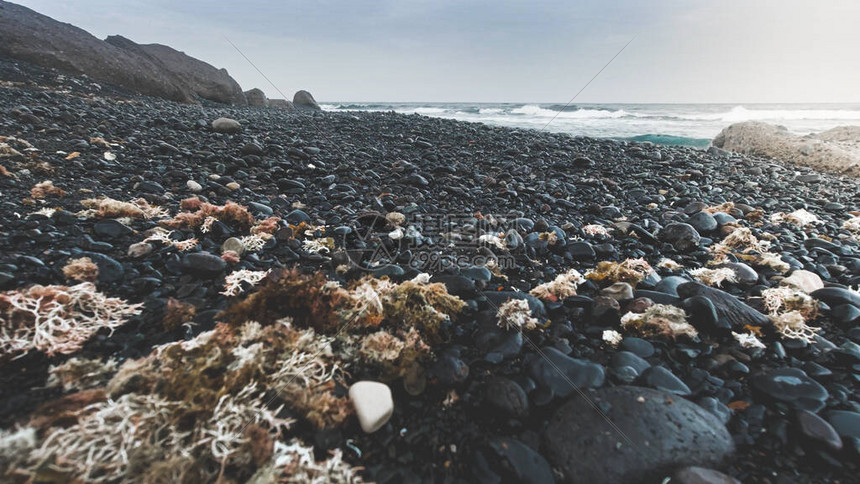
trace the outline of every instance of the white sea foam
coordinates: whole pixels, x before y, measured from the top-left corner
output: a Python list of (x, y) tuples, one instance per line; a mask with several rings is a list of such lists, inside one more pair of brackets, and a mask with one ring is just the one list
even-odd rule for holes
[(631, 138), (661, 142), (676, 142), (704, 146), (726, 126), (736, 122), (757, 120), (783, 125), (796, 134), (822, 131), (840, 125), (860, 124), (860, 105), (724, 105), (702, 104), (573, 104), (565, 108), (562, 104), (484, 103), (344, 103), (323, 103), (322, 108), (327, 111), (393, 111), (405, 114), (416, 114), (519, 128), (541, 129), (578, 135), (602, 137)]

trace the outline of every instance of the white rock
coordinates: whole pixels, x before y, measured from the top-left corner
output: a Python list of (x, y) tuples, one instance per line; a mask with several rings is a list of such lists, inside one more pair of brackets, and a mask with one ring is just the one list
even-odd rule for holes
[(188, 180), (186, 184), (187, 188), (192, 192), (197, 193), (201, 192), (203, 190), (203, 186), (199, 183), (193, 180)]
[(212, 122), (212, 127), (214, 131), (224, 133), (235, 133), (241, 130), (241, 126), (239, 122), (233, 119), (222, 117), (217, 119)]
[(792, 287), (802, 291), (808, 294), (816, 290), (825, 287), (820, 277), (816, 274), (806, 270), (799, 269), (792, 272), (790, 276), (780, 281), (780, 285)]
[(388, 386), (380, 382), (368, 381), (361, 381), (352, 385), (349, 390), (349, 396), (355, 409), (362, 430), (368, 433), (373, 433), (386, 424), (392, 415), (394, 407), (391, 391)]
[(144, 257), (149, 254), (153, 251), (152, 245), (146, 242), (140, 242), (130, 245), (127, 252), (129, 257), (135, 258), (139, 258)]
[(633, 288), (630, 284), (623, 282), (619, 282), (613, 284), (610, 286), (601, 290), (601, 295), (610, 297), (618, 301), (634, 298)]

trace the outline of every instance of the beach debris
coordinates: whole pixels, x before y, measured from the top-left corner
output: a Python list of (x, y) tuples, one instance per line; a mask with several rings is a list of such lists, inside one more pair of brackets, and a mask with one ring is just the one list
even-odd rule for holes
[(627, 312), (621, 319), (621, 324), (624, 329), (633, 331), (643, 336), (649, 337), (658, 336), (676, 339), (680, 336), (685, 336), (694, 340), (698, 335), (696, 329), (687, 322), (687, 316), (683, 309), (674, 306), (662, 304), (655, 304), (641, 313)]
[(821, 220), (814, 214), (804, 209), (799, 209), (788, 214), (782, 212), (778, 212), (771, 215), (770, 220), (773, 223), (777, 224), (790, 223), (802, 228), (812, 225), (820, 224)]
[(736, 283), (738, 280), (736, 272), (733, 269), (726, 267), (713, 269), (705, 268), (701, 268), (690, 270), (689, 272), (692, 277), (698, 281), (709, 286), (716, 287), (722, 287), (723, 283), (727, 282), (732, 283)]
[(613, 347), (617, 347), (621, 342), (623, 338), (622, 334), (615, 330), (609, 329), (603, 331), (602, 336), (602, 340), (608, 344)]
[(136, 199), (131, 202), (125, 202), (106, 197), (96, 199), (85, 199), (80, 201), (81, 205), (88, 209), (77, 213), (79, 217), (100, 219), (105, 218), (118, 218), (127, 217), (133, 219), (153, 219), (167, 217), (168, 213), (166, 209), (150, 205), (145, 199), (141, 198)]
[(225, 277), (224, 290), (220, 293), (227, 296), (235, 296), (246, 291), (245, 285), (252, 287), (256, 285), (266, 277), (270, 271), (255, 271), (244, 269), (232, 272)]
[(47, 383), (47, 387), (61, 387), (65, 391), (80, 391), (104, 386), (116, 371), (118, 366), (117, 360), (110, 358), (104, 360), (100, 358), (72, 357), (58, 365), (51, 365), (48, 371), (49, 375)]
[(31, 188), (30, 193), (31, 197), (35, 199), (43, 199), (49, 196), (52, 196), (60, 198), (66, 196), (66, 191), (54, 185), (52, 181), (47, 180), (36, 184), (36, 185)]
[(732, 335), (735, 340), (739, 343), (741, 347), (748, 348), (761, 348), (763, 349), (767, 347), (753, 334), (751, 333), (739, 333), (732, 331)]
[(540, 299), (551, 301), (560, 301), (575, 295), (578, 285), (586, 281), (581, 274), (575, 269), (571, 269), (566, 272), (557, 276), (553, 281), (541, 284), (531, 290), (530, 294)]
[(518, 330), (518, 331), (535, 329), (539, 325), (539, 321), (533, 317), (527, 300), (523, 299), (510, 299), (499, 306), (497, 313), (498, 323), (499, 326), (508, 330)]
[(646, 260), (642, 258), (628, 258), (621, 262), (603, 261), (599, 262), (596, 268), (588, 271), (585, 275), (585, 279), (591, 280), (597, 282), (602, 282), (606, 281), (611, 283), (620, 282), (626, 282), (634, 286), (650, 274), (653, 270)]
[(92, 283), (84, 282), (73, 286), (33, 286), (27, 289), (8, 291), (0, 294), (0, 348), (0, 357), (16, 356), (34, 349), (51, 356), (58, 354), (70, 354), (80, 350), (84, 343), (101, 329), (113, 330), (140, 313), (142, 304), (129, 304), (118, 298), (110, 298), (97, 291)]
[(97, 281), (99, 273), (99, 267), (88, 257), (83, 257), (69, 260), (62, 270), (65, 277), (70, 280), (81, 282), (87, 282), (94, 283)]

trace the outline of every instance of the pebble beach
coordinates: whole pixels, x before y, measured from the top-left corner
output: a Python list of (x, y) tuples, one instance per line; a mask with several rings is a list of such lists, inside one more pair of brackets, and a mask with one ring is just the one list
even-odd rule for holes
[(182, 104), (130, 93), (103, 83), (0, 58), (0, 425), (0, 473), (7, 482), (662, 482), (854, 482), (860, 460), (860, 190), (856, 179), (728, 151), (601, 139), (388, 112), (332, 112)]

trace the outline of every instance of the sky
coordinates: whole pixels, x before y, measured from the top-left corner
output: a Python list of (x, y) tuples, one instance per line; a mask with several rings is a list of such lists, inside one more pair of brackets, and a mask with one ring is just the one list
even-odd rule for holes
[[(21, 0), (17, 2), (55, 19), (81, 27), (100, 38), (118, 33), (139, 43), (162, 43), (228, 71), (245, 90), (257, 86), (273, 99), (307, 88), (320, 101), (459, 102), (568, 102), (630, 39), (635, 39), (577, 98), (576, 102), (623, 103), (705, 103), (860, 102), (860, 2), (853, 0), (538, 0), (523, 1), (487, 0), (288, 0), (284, 1), (118, 0)], [(226, 40), (232, 41), (273, 83), (274, 87)]]

